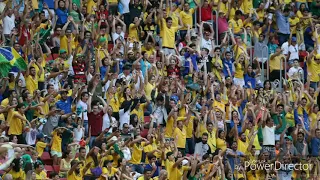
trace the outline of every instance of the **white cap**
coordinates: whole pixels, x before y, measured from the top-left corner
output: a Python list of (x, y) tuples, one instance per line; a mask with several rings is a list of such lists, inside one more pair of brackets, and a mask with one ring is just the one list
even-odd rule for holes
[(182, 166), (186, 166), (184, 165), (188, 164), (188, 160), (184, 159), (182, 162)]

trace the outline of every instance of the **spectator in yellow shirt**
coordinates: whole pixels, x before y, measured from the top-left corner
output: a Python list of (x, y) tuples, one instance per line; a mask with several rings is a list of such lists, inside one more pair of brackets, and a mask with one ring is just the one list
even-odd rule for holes
[(80, 169), (80, 164), (84, 164), (83, 163), (76, 160), (72, 160), (74, 161), (71, 161), (71, 168), (68, 172), (67, 177), (68, 180), (70, 179), (75, 180), (83, 180), (84, 175), (85, 173), (89, 168), (93, 162), (91, 162), (87, 163), (85, 167), (82, 169)]
[(47, 175), (45, 171), (44, 172), (44, 167), (42, 163), (41, 162), (37, 162), (34, 164), (34, 168), (36, 176), (36, 180), (40, 180), (47, 179)]
[(252, 15), (250, 14), (248, 18), (247, 18), (244, 23), (242, 19), (241, 19), (243, 14), (241, 10), (237, 10), (236, 9), (234, 18), (229, 20), (229, 29), (230, 27), (233, 31), (234, 36), (235, 35), (239, 35), (243, 33), (243, 29), (241, 29), (245, 26), (243, 25), (248, 23), (249, 21), (250, 23), (251, 17)]
[(51, 143), (51, 155), (53, 158), (53, 164), (55, 165), (59, 165), (62, 155), (62, 146), (61, 148), (62, 140), (62, 135), (63, 131), (67, 128), (63, 127), (57, 127), (52, 133), (52, 139), (50, 145)]
[(38, 154), (38, 157), (41, 157), (43, 153), (45, 148), (46, 148), (48, 144), (44, 142), (44, 135), (41, 133), (40, 132), (37, 136), (36, 150)]
[(101, 174), (100, 180), (108, 179), (109, 178), (115, 176), (115, 174), (121, 175), (120, 174), (117, 168), (113, 167), (112, 166), (112, 161), (110, 160), (105, 160), (103, 163), (102, 172), (102, 176)]
[[(75, 49), (76, 45), (75, 40), (76, 42), (76, 38), (75, 36), (79, 34), (78, 25), (74, 22), (73, 18), (68, 18), (68, 19), (67, 23), (63, 26), (60, 36), (60, 49), (65, 49), (70, 55), (70, 52), (68, 52), (68, 41), (71, 41), (71, 50)], [(74, 30), (73, 32), (71, 29), (70, 27), (69, 29), (70, 23), (71, 23), (72, 23)]]
[[(38, 80), (43, 71), (43, 70), (42, 66), (33, 59), (34, 60), (31, 60), (27, 68), (27, 70), (25, 76), (26, 83), (26, 87), (32, 95), (34, 92), (34, 91), (38, 89)], [(32, 66), (35, 64), (37, 65), (39, 69), (38, 73), (36, 73), (36, 71), (35, 67)]]
[[(181, 29), (180, 34), (181, 39), (184, 39), (187, 33), (188, 27), (192, 28), (193, 26), (193, 22), (194, 20), (193, 15), (195, 11), (194, 8), (190, 8), (190, 7), (189, 3), (185, 3), (184, 6), (184, 10), (180, 12), (180, 17), (182, 21), (182, 22), (184, 25), (185, 26)], [(194, 2), (196, 2), (195, 0)]]
[(139, 41), (141, 36), (142, 28), (140, 25), (140, 23), (142, 20), (141, 18), (135, 17), (133, 21), (129, 26), (129, 31), (128, 38), (132, 39), (131, 40), (131, 42), (138, 41)]
[(177, 30), (182, 28), (183, 26), (183, 24), (181, 18), (179, 18), (179, 23), (181, 24), (177, 27), (172, 26), (173, 22), (173, 20), (171, 17), (167, 17), (166, 19), (163, 18), (166, 12), (165, 11), (160, 13), (161, 27), (160, 34), (162, 34), (162, 45), (163, 51), (165, 55), (174, 54), (176, 54), (175, 49), (175, 34), (177, 31)]
[(140, 180), (153, 180), (152, 175), (152, 173), (153, 169), (147, 168), (145, 168), (144, 171), (143, 176), (141, 176), (137, 179)]

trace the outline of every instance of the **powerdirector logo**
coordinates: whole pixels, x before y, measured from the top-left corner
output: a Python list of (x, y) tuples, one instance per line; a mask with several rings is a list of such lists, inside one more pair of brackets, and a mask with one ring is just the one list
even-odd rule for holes
[[(275, 170), (294, 171), (308, 171), (311, 169), (312, 169), (313, 164), (305, 163), (300, 163), (302, 162), (297, 163), (293, 163), (287, 164), (277, 161), (270, 163), (265, 162), (265, 161), (254, 160), (252, 161), (245, 161), (244, 164), (244, 168), (247, 169), (258, 171), (259, 170), (264, 170), (268, 171)], [(235, 169), (239, 168), (240, 167), (235, 167)]]

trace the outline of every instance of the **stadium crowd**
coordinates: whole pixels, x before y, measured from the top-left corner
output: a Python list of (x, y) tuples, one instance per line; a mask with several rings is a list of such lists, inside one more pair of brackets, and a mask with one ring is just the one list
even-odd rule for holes
[(319, 110), (320, 74), (320, 0), (141, 0), (0, 0), (0, 103), (0, 180), (43, 180), (47, 179), (90, 180), (258, 180), (320, 180), (320, 114)]

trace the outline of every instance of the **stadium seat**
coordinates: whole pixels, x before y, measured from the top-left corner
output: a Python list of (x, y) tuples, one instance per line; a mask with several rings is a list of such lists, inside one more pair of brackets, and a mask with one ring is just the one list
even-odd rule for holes
[(145, 123), (149, 123), (150, 121), (150, 116), (144, 116), (144, 121)]
[[(144, 129), (143, 132), (142, 130), (140, 135), (143, 137), (146, 138), (146, 137), (148, 133), (148, 130), (150, 129)], [(144, 116), (144, 123), (146, 124), (150, 123), (150, 116)]]
[(49, 153), (47, 152), (43, 152), (43, 153), (40, 159), (44, 162), (45, 165), (52, 165), (53, 163), (53, 161)]
[(31, 151), (26, 151), (25, 153), (30, 155), (31, 156), (32, 155)]
[(59, 173), (60, 171), (60, 165), (53, 165), (53, 168), (55, 172)]
[(50, 165), (44, 165), (44, 169), (46, 170), (47, 174), (48, 177), (50, 173), (53, 172), (54, 172), (54, 170), (52, 166)]
[(56, 59), (59, 55), (60, 54), (51, 54), (51, 55), (47, 57), (46, 61), (48, 61)]

